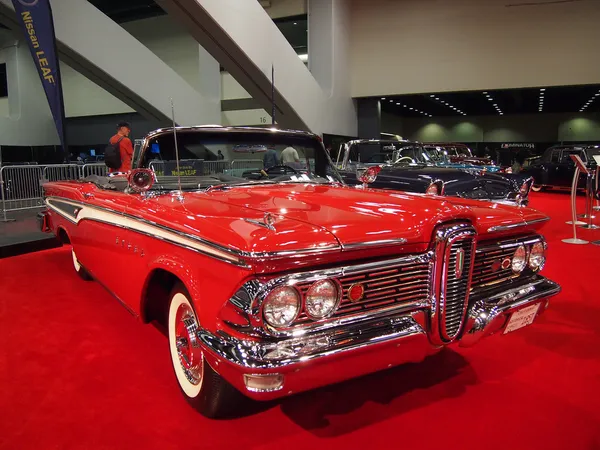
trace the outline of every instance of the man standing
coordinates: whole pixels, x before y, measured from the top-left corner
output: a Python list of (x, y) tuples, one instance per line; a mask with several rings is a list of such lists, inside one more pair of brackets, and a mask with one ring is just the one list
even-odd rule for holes
[(131, 125), (127, 122), (120, 122), (117, 126), (117, 133), (109, 139), (110, 144), (105, 153), (105, 160), (106, 164), (109, 168), (109, 173), (122, 172), (127, 172), (131, 170), (133, 151), (133, 146), (129, 136), (131, 129)]
[(293, 146), (288, 146), (282, 151), (281, 156), (281, 163), (284, 164), (296, 163), (300, 161), (299, 156), (296, 150)]

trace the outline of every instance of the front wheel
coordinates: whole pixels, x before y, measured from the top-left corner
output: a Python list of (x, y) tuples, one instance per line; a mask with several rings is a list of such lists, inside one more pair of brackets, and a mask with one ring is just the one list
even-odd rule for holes
[(204, 353), (196, 333), (199, 328), (199, 322), (186, 289), (179, 283), (171, 292), (168, 314), (168, 328), (169, 346), (173, 369), (180, 389), (189, 404), (205, 416), (212, 418), (224, 417), (230, 414), (235, 406), (240, 403), (242, 395), (232, 386), (211, 368), (204, 358)]

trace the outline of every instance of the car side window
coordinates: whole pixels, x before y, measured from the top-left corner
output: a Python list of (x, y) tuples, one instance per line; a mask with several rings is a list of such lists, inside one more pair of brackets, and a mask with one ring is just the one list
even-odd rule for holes
[(561, 151), (559, 150), (554, 150), (551, 155), (550, 162), (554, 163), (558, 163), (560, 160)]
[(573, 160), (571, 159), (571, 155), (575, 155), (579, 156), (584, 163), (586, 163), (586, 158), (584, 153), (580, 150), (563, 150), (561, 161), (564, 165), (565, 163), (572, 164), (573, 164)]

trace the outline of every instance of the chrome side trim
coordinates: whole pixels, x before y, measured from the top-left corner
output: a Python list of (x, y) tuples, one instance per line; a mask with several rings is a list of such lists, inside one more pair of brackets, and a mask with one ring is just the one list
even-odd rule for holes
[(544, 218), (538, 219), (511, 224), (507, 225), (495, 226), (488, 228), (487, 232), (490, 233), (496, 232), (509, 231), (513, 229), (527, 226), (548, 221), (550, 220), (549, 216)]
[[(98, 206), (76, 201), (50, 198), (46, 198), (46, 204), (52, 209), (65, 218), (76, 224), (80, 220), (66, 215), (62, 211), (51, 204), (58, 201), (73, 206), (82, 208), (88, 208), (134, 221), (153, 227), (168, 233), (174, 234), (184, 239), (194, 241), (204, 246), (210, 247), (215, 251), (208, 251), (204, 253), (222, 260), (231, 261), (242, 266), (249, 266), (241, 258), (256, 260), (311, 254), (316, 254), (341, 251), (342, 247), (336, 243), (319, 247), (286, 251), (264, 252), (248, 252), (223, 246), (191, 234), (183, 232), (149, 220), (133, 215)], [(150, 233), (145, 233), (154, 238), (157, 234)], [(128, 227), (133, 231), (138, 231), (135, 227)], [(104, 221), (108, 224), (115, 224), (110, 221)], [(227, 255), (220, 255), (219, 252), (227, 253)], [(177, 243), (178, 239), (174, 239), (172, 243)], [(84, 220), (91, 220), (88, 217)]]
[[(46, 203), (53, 211), (75, 224), (83, 220), (89, 220), (125, 229), (180, 246), (218, 259), (223, 261), (244, 267), (248, 267), (246, 263), (240, 259), (228, 249), (221, 248), (197, 238), (140, 218), (116, 211), (74, 201), (59, 200), (50, 197), (46, 199)], [(77, 215), (71, 216), (57, 206), (56, 202), (62, 205), (68, 205), (79, 208)], [(90, 211), (95, 211), (99, 214), (95, 216), (93, 212), (90, 215)], [(153, 227), (157, 231), (152, 231)]]

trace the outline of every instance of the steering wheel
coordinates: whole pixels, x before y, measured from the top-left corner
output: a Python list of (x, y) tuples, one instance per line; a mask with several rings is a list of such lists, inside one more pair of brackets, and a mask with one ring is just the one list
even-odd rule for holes
[(416, 161), (412, 158), (408, 156), (404, 156), (402, 157), (395, 162), (398, 163), (399, 163), (407, 161), (410, 163), (414, 164), (415, 162)]

